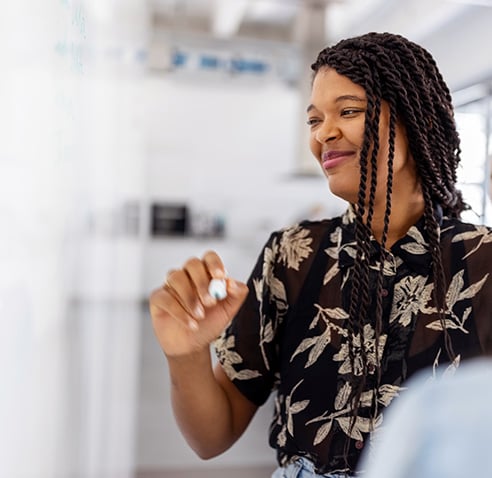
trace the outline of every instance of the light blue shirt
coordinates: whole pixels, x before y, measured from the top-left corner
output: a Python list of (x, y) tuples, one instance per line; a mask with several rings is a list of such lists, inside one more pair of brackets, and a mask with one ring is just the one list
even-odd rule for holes
[(408, 381), (408, 388), (394, 401), (385, 414), (385, 421), (373, 446), (361, 459), (360, 470), (365, 470), (364, 478), (492, 478), (492, 358), (482, 358), (463, 362), (453, 376), (446, 376), (429, 381), (429, 373), (425, 374), (420, 373)]

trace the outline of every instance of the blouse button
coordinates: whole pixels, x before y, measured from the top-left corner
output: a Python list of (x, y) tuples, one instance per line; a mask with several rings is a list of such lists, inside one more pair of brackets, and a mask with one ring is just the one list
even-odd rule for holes
[(388, 296), (388, 290), (384, 288), (381, 291), (381, 295), (384, 297)]
[(359, 450), (363, 448), (364, 444), (363, 441), (359, 440), (358, 439), (355, 443), (355, 447)]

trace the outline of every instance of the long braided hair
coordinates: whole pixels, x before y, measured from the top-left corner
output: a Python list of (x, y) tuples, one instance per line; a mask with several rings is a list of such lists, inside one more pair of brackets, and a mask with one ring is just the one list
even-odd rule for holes
[[(454, 119), (451, 95), (430, 53), (418, 45), (399, 35), (387, 33), (369, 33), (358, 37), (343, 40), (335, 45), (322, 50), (311, 67), (315, 75), (320, 69), (329, 67), (365, 89), (367, 100), (364, 137), (360, 155), (360, 182), (357, 203), (354, 207), (357, 255), (352, 278), (352, 289), (347, 325), (349, 341), (349, 352), (353, 371), (355, 366), (354, 337), (359, 333), (362, 368), (362, 376), (358, 385), (352, 393), (354, 407), (353, 426), (357, 417), (361, 396), (364, 390), (369, 372), (367, 352), (364, 347), (364, 326), (370, 307), (369, 266), (369, 250), (372, 220), (374, 211), (379, 143), (379, 120), (382, 99), (388, 103), (390, 112), (388, 156), (387, 160), (388, 172), (384, 225), (381, 239), (380, 266), (376, 283), (375, 326), (377, 383), (380, 379), (378, 351), (382, 324), (382, 299), (383, 271), (391, 205), (396, 124), (398, 119), (405, 125), (411, 153), (415, 161), (425, 203), (424, 212), (425, 228), (429, 239), (434, 287), (434, 299), (440, 320), (444, 322), (446, 285), (441, 253), (438, 222), (436, 215), (436, 205), (440, 206), (444, 215), (458, 218), (463, 210), (468, 208), (456, 186), (456, 172), (460, 157), (460, 143)], [(455, 358), (449, 335), (443, 326), (446, 351), (451, 360)], [(373, 417), (377, 416), (377, 402), (373, 399)]]

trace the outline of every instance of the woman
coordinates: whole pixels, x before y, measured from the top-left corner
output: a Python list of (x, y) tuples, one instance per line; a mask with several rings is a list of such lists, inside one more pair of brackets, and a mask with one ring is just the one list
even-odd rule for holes
[[(279, 466), (273, 477), (344, 476), (356, 473), (358, 458), (381, 423), (383, 409), (398, 395), (405, 381), (418, 369), (444, 364), (455, 368), (465, 358), (479, 355), (492, 347), (492, 282), (491, 278), (492, 236), (490, 229), (462, 223), (458, 218), (466, 206), (455, 184), (460, 151), (450, 94), (429, 52), (399, 35), (372, 33), (343, 41), (322, 51), (312, 66), (314, 72), (311, 99), (307, 111), (311, 151), (325, 173), (332, 192), (349, 202), (347, 212), (341, 217), (319, 221), (306, 221), (271, 234), (246, 285), (227, 278), (228, 298), (219, 302), (206, 292), (211, 278), (225, 278), (224, 265), (214, 251), (187, 261), (181, 269), (169, 272), (165, 285), (151, 295), (151, 311), (155, 332), (168, 361), (172, 383), (173, 408), (178, 424), (191, 447), (203, 458), (215, 456), (230, 447), (245, 429), (259, 406), (276, 390), (276, 407), (270, 430), (270, 443), (277, 451)], [(215, 344), (220, 363), (212, 370), (208, 345), (221, 333)]]

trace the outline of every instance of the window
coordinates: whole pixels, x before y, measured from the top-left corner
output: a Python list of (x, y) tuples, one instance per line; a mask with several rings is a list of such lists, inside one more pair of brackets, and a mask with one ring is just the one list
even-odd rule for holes
[(463, 219), (476, 224), (492, 225), (492, 207), (490, 187), (490, 182), (492, 151), (492, 120), (491, 116), (492, 104), (492, 88), (484, 83), (457, 92), (453, 95), (455, 106), (456, 121), (461, 140), (461, 162), (458, 172), (458, 186), (462, 191), (466, 202), (471, 206), (471, 210), (463, 213)]

